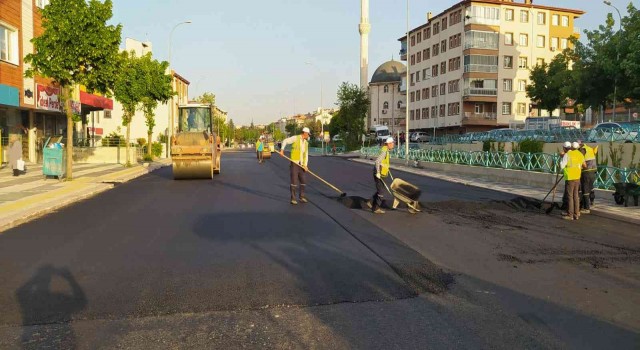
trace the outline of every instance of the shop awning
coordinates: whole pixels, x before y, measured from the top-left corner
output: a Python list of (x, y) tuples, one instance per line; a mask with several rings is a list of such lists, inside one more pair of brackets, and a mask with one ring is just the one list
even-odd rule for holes
[(102, 110), (113, 110), (113, 100), (105, 97), (94, 95), (80, 90), (80, 100), (83, 106), (83, 110), (86, 106), (86, 108), (91, 111)]

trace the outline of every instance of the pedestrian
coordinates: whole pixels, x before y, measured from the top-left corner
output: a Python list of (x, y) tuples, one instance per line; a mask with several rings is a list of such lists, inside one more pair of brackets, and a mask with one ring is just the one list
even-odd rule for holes
[(597, 165), (596, 156), (598, 147), (593, 148), (579, 140), (580, 150), (584, 156), (585, 160), (586, 166), (582, 171), (581, 178), (582, 200), (582, 206), (581, 213), (588, 214), (595, 198), (594, 186), (597, 174)]
[(579, 193), (580, 187), (580, 181), (582, 169), (586, 167), (585, 158), (579, 150), (580, 147), (577, 141), (571, 145), (571, 149), (566, 152), (561, 163), (561, 168), (563, 169), (566, 182), (567, 201), (568, 207), (567, 215), (563, 215), (563, 219), (570, 220), (578, 220), (580, 216), (580, 197)]
[(263, 153), (264, 149), (263, 136), (260, 136), (260, 137), (256, 143), (256, 146), (258, 161), (260, 164), (263, 163)]
[(308, 201), (305, 196), (305, 189), (306, 183), (305, 178), (305, 174), (308, 169), (308, 165), (309, 145), (308, 141), (310, 132), (309, 128), (304, 127), (301, 134), (290, 137), (282, 141), (282, 145), (279, 153), (284, 156), (284, 150), (290, 143), (292, 146), (290, 157), (291, 161), (290, 168), (290, 177), (291, 205), (297, 205), (298, 203), (296, 199), (296, 191), (299, 185), (299, 201), (306, 204)]
[(9, 164), (13, 172), (13, 176), (19, 176), (21, 172), (25, 171), (24, 163), (22, 159), (22, 154), (23, 152), (22, 147), (22, 143), (18, 135), (12, 134), (9, 138), (9, 155), (8, 153)]
[(383, 214), (386, 212), (380, 208), (382, 205), (384, 198), (385, 185), (382, 178), (387, 177), (389, 173), (390, 161), (390, 152), (394, 147), (394, 140), (392, 137), (388, 137), (385, 142), (385, 143), (381, 148), (373, 169), (373, 174), (376, 190), (376, 191), (373, 195), (372, 200), (368, 203), (373, 213), (379, 214)]

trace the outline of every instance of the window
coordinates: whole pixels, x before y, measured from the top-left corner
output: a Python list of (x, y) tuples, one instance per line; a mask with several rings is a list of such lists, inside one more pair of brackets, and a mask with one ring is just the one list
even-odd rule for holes
[(420, 32), (419, 31), (416, 35), (417, 39), (417, 43), (421, 43), (422, 39), (422, 33)]
[(429, 118), (429, 109), (427, 108), (423, 108), (422, 111), (422, 119), (426, 119)]
[(422, 91), (422, 99), (425, 100), (423, 99), (427, 99), (429, 98), (428, 94), (428, 90), (430, 89), (427, 88), (423, 88)]
[(423, 59), (425, 60), (429, 59), (428, 54), (428, 49), (424, 49), (422, 53)]
[(425, 33), (425, 38), (428, 39), (431, 37), (431, 28), (429, 27), (430, 28), (426, 28), (425, 31), (426, 35)]
[(446, 83), (441, 83), (440, 86), (440, 95), (445, 95), (446, 93)]
[(513, 67), (513, 56), (504, 56), (504, 68), (507, 69), (512, 69)]
[(505, 20), (508, 21), (513, 21), (514, 19), (514, 10), (512, 9), (506, 9), (505, 14)]
[(545, 61), (544, 58), (537, 58), (536, 63), (537, 66), (541, 66), (544, 65)]
[(420, 77), (421, 75), (419, 71), (416, 73), (415, 72), (416, 76), (416, 83), (420, 81)]
[(389, 104), (386, 100), (383, 104), (383, 109), (387, 109), (389, 108)]
[(411, 38), (411, 46), (415, 46), (415, 35), (412, 35)]
[(427, 80), (429, 76), (428, 74), (428, 70), (429, 69), (425, 68), (422, 73), (423, 73), (423, 80)]
[(537, 15), (537, 24), (540, 25), (545, 25), (546, 23), (546, 14), (543, 12), (538, 12)]
[(419, 63), (422, 61), (422, 54), (423, 53), (419, 52), (415, 55), (417, 56), (416, 58), (416, 62)]
[(432, 86), (431, 90), (432, 92), (431, 97), (437, 97), (438, 95), (438, 87), (439, 86), (435, 85), (433, 86)]
[(440, 30), (440, 23), (435, 23), (433, 26), (433, 35), (435, 35), (439, 34)]
[(446, 62), (442, 62), (440, 65), (440, 74), (445, 74), (447, 71)]
[(415, 59), (415, 55), (411, 55), (411, 65), (415, 65), (416, 61)]
[(428, 47), (426, 50), (425, 48), (426, 54), (424, 54), (422, 55), (426, 58), (424, 59), (429, 59), (430, 57), (430, 53), (431, 51)]
[(503, 102), (502, 105), (502, 115), (510, 115), (511, 113), (512, 106), (510, 102)]
[(469, 11), (469, 15), (473, 18), (475, 23), (480, 24), (499, 24), (500, 14), (500, 8), (483, 6), (472, 5)]
[(411, 92), (410, 95), (410, 102), (415, 102), (415, 92)]
[(505, 45), (513, 45), (513, 33), (507, 33), (509, 32), (505, 33)]
[(441, 51), (442, 53), (446, 52), (447, 48), (447, 42), (446, 40), (442, 40), (441, 43)]
[(529, 14), (528, 10), (521, 10), (520, 13), (520, 21), (523, 23), (528, 23), (529, 21)]
[(384, 93), (388, 93), (389, 91), (389, 87), (390, 86), (386, 85), (384, 87)]
[(553, 51), (557, 49), (559, 46), (559, 39), (560, 38), (554, 37), (552, 38), (551, 39), (551, 45), (550, 49)]
[(411, 75), (410, 82), (413, 87), (414, 84), (414, 74), (412, 73)]
[(416, 101), (420, 101), (421, 99), (421, 94), (420, 90), (419, 90), (415, 92), (415, 99)]
[(517, 114), (520, 115), (526, 115), (526, 103), (518, 103), (517, 106)]
[(507, 92), (511, 92), (512, 91), (512, 87), (513, 81), (512, 79), (503, 79), (503, 91)]
[(432, 66), (432, 75), (430, 76), (434, 77), (437, 77), (438, 75), (438, 66), (437, 64)]
[(415, 114), (414, 110), (411, 110), (410, 113), (410, 120), (415, 120)]
[(537, 38), (537, 47), (540, 48), (544, 48), (545, 46), (546, 37), (542, 35), (538, 35)]
[(527, 81), (525, 80), (519, 80), (518, 83), (518, 91), (524, 92), (526, 91)]
[(440, 116), (443, 117), (445, 116), (445, 113), (446, 107), (443, 103), (441, 106), (440, 104)]
[(10, 28), (4, 26), (0, 23), (0, 60), (6, 61), (15, 64), (19, 64), (18, 51), (18, 35), (17, 31)]
[(527, 69), (528, 67), (528, 58), (526, 57), (519, 57), (519, 62), (518, 67), (522, 69)]
[(446, 30), (448, 26), (448, 21), (447, 17), (444, 17), (442, 20), (442, 30)]
[(522, 46), (528, 46), (528, 34), (520, 34), (519, 39), (519, 45)]
[(437, 117), (437, 108), (438, 107), (435, 106), (431, 107), (431, 117), (434, 118), (432, 117)]
[(559, 25), (559, 15), (554, 14), (553, 16), (552, 14), (552, 25), (557, 26)]
[(564, 38), (562, 38), (561, 41), (560, 48), (564, 50), (565, 49), (567, 49), (568, 45), (568, 39)]
[(434, 57), (438, 55), (439, 53), (439, 46), (440, 45), (436, 44), (432, 46), (433, 55)]
[(104, 118), (107, 119), (111, 119), (112, 117), (112, 111), (110, 110), (105, 110), (104, 113)]
[(569, 17), (567, 16), (562, 16), (562, 26), (564, 27), (568, 27), (569, 25)]
[(42, 9), (49, 4), (50, 0), (36, 0), (36, 6)]
[(402, 107), (402, 101), (398, 101), (397, 104), (397, 109), (401, 109)]

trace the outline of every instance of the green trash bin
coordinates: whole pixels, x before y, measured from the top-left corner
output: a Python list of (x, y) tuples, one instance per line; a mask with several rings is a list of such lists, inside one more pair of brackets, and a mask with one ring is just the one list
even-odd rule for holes
[(55, 136), (53, 137), (49, 137), (45, 143), (43, 149), (43, 174), (45, 177), (52, 176), (56, 177), (60, 180), (66, 175), (66, 156), (64, 147), (61, 147), (60, 142), (63, 137), (61, 136)]

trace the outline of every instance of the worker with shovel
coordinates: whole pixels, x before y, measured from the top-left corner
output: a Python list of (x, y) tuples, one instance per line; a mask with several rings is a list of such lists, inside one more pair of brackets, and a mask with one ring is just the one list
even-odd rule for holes
[(581, 178), (582, 200), (582, 205), (581, 214), (589, 214), (592, 202), (595, 198), (594, 191), (594, 186), (596, 179), (597, 164), (596, 157), (598, 146), (593, 148), (579, 140), (580, 150), (585, 157), (586, 167), (582, 171)]
[(287, 145), (291, 144), (292, 148), (290, 156), (291, 161), (290, 168), (290, 179), (291, 201), (291, 205), (297, 205), (298, 203), (296, 199), (296, 190), (299, 183), (299, 199), (303, 204), (308, 202), (304, 195), (306, 183), (305, 178), (305, 174), (308, 169), (309, 143), (308, 142), (310, 132), (309, 128), (304, 127), (301, 134), (290, 137), (282, 141), (280, 155), (284, 157), (284, 150)]
[(392, 137), (388, 137), (385, 142), (385, 143), (381, 148), (373, 170), (374, 179), (376, 187), (376, 191), (373, 196), (371, 202), (369, 202), (372, 212), (378, 214), (384, 214), (385, 212), (380, 208), (383, 202), (384, 197), (382, 193), (383, 193), (386, 187), (382, 179), (384, 177), (388, 176), (390, 165), (390, 152), (394, 147), (394, 140)]
[(579, 144), (575, 141), (569, 151), (565, 145), (566, 153), (561, 162), (561, 168), (563, 169), (566, 182), (566, 189), (568, 206), (567, 215), (563, 216), (563, 219), (570, 220), (578, 220), (580, 216), (580, 194), (579, 196), (581, 173), (583, 168), (586, 168), (585, 158), (579, 150)]

